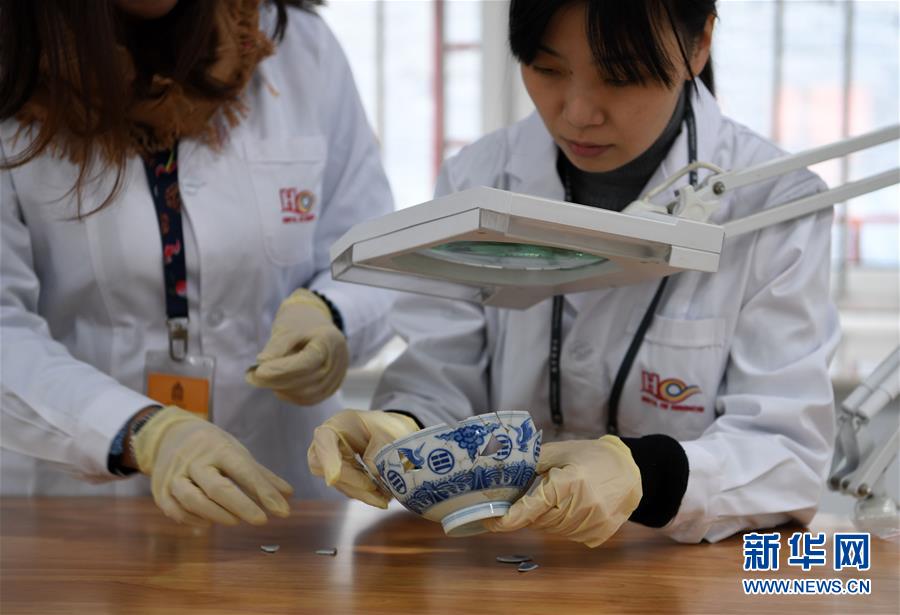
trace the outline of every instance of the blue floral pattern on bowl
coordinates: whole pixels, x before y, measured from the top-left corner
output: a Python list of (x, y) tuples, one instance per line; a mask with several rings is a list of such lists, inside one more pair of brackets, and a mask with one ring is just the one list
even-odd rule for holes
[(471, 461), (474, 461), (480, 449), (484, 445), (488, 435), (500, 427), (500, 423), (465, 425), (450, 432), (436, 435), (437, 438), (447, 441), (453, 441), (464, 450), (466, 450)]
[(419, 514), (438, 503), (469, 491), (503, 487), (526, 488), (536, 474), (532, 464), (523, 461), (499, 467), (477, 467), (459, 472), (441, 480), (424, 482), (413, 490), (405, 502), (406, 507)]

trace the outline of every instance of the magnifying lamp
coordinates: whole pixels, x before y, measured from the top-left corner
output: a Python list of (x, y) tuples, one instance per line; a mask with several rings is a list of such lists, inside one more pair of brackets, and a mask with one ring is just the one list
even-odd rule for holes
[[(331, 247), (332, 276), (339, 280), (516, 309), (525, 309), (551, 296), (640, 283), (682, 271), (716, 272), (725, 238), (740, 235), (815, 212), (839, 202), (900, 182), (900, 169), (893, 169), (720, 225), (707, 222), (723, 197), (738, 188), (900, 138), (900, 124), (860, 136), (777, 159), (743, 170), (729, 172), (703, 162), (693, 163), (620, 212), (482, 187), (458, 192), (354, 226)], [(697, 167), (714, 171), (699, 187), (682, 186), (673, 202), (661, 206), (651, 201), (681, 177)]]
[(831, 489), (857, 498), (853, 520), (860, 529), (869, 531), (883, 538), (900, 541), (900, 506), (887, 492), (884, 483), (885, 473), (900, 451), (900, 430), (894, 428), (876, 444), (863, 450), (860, 444), (860, 435), (866, 428), (872, 418), (885, 408), (900, 395), (900, 346), (876, 367), (874, 371), (843, 401), (838, 419), (838, 432), (835, 451), (829, 476), (828, 484)]

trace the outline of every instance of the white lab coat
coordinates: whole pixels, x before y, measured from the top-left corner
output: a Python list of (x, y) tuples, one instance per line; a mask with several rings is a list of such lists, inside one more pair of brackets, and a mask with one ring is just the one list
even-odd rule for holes
[[(214, 422), (236, 436), (261, 463), (292, 482), (300, 497), (321, 497), (332, 492), (307, 471), (306, 453), (314, 428), (343, 406), (338, 395), (312, 408), (279, 402), (271, 391), (255, 389), (244, 382), (244, 374), (267, 339), (279, 303), (299, 286), (318, 290), (332, 300), (342, 314), (354, 363), (370, 357), (390, 335), (385, 316), (393, 299), (390, 292), (332, 281), (327, 248), (354, 223), (389, 212), (393, 201), (373, 134), (367, 122), (346, 59), (334, 36), (319, 17), (292, 8), (286, 35), (274, 55), (261, 62), (246, 91), (247, 117), (229, 133), (227, 145), (219, 152), (187, 138), (178, 145), (179, 176), (184, 212), (191, 351), (215, 356)], [(2, 238), (2, 492), (10, 494), (146, 494), (148, 482), (142, 477), (117, 482), (107, 471), (107, 456), (113, 437), (132, 414), (153, 402), (142, 394), (145, 351), (167, 348), (161, 241), (143, 164), (137, 158), (129, 160), (119, 195), (109, 207), (80, 221), (73, 220), (76, 199), (69, 193), (78, 169), (66, 161), (44, 155), (22, 167), (1, 172)], [(279, 189), (312, 190), (316, 197), (312, 222), (283, 223)], [(105, 172), (84, 191), (84, 210), (94, 209), (109, 192), (113, 174)], [(2, 124), (2, 157), (22, 150), (28, 139), (13, 139), (18, 126), (11, 121)], [(275, 12), (267, 4), (261, 15), (262, 28), (271, 33)], [(72, 478), (73, 474), (107, 485), (92, 485)]]
[[(831, 211), (725, 241), (718, 274), (682, 273), (673, 277), (628, 377), (620, 402), (619, 427), (623, 437), (665, 433), (682, 442), (690, 467), (689, 482), (678, 514), (663, 530), (679, 541), (719, 540), (744, 528), (772, 526), (792, 518), (808, 522), (817, 506), (831, 455), (834, 431), (833, 400), (827, 365), (839, 338), (838, 316), (829, 296)], [(409, 347), (387, 370), (378, 388), (373, 407), (409, 410), (429, 424), (491, 410), (530, 410), (547, 440), (599, 436), (605, 432), (608, 398), (615, 375), (658, 283), (574, 294), (566, 297), (561, 358), (561, 399), (566, 431), (556, 431), (550, 418), (548, 365), (552, 300), (547, 300), (525, 311), (512, 311), (413, 295), (399, 300), (391, 319)], [(483, 184), (561, 201), (565, 194), (555, 168), (556, 149), (540, 118), (535, 114), (509, 128), (490, 134), (446, 162), (438, 182), (438, 196)], [(745, 127), (722, 116), (714, 97), (702, 85), (693, 102), (697, 124), (698, 160), (737, 170), (781, 154), (777, 148)], [(725, 199), (713, 222), (742, 217), (769, 206), (821, 190), (822, 181), (804, 169), (779, 180), (744, 188)], [(648, 190), (687, 164), (687, 130), (683, 130), (648, 184)], [(692, 385), (700, 389), (676, 404), (680, 409), (663, 408), (659, 385), (669, 379), (670, 393)]]

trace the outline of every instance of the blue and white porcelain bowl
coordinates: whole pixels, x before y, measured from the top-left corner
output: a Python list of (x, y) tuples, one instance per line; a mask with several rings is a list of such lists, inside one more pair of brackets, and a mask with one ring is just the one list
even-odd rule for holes
[(530, 413), (523, 411), (501, 411), (467, 418), (453, 426), (441, 425), (430, 427), (385, 446), (374, 457), (380, 478), (396, 499), (411, 511), (433, 521), (441, 522), (445, 533), (451, 536), (467, 536), (485, 532), (481, 520), (504, 515), (513, 503), (527, 491), (535, 476), (535, 468), (540, 455), (541, 433), (536, 431)]

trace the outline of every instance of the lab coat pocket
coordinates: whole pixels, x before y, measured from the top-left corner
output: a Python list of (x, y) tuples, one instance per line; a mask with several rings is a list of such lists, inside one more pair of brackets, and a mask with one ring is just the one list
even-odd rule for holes
[(322, 181), (327, 153), (327, 143), (320, 135), (279, 139), (248, 140), (244, 141), (244, 151), (260, 217), (266, 251), (270, 259), (277, 265), (290, 266), (309, 261), (313, 258), (315, 226), (321, 213)]
[[(698, 437), (715, 418), (714, 408), (726, 356), (726, 321), (722, 318), (683, 320), (656, 315), (646, 335), (625, 384), (620, 405), (619, 425), (623, 435), (667, 434), (678, 439), (690, 439)], [(627, 330), (630, 338), (637, 331), (642, 314), (636, 314), (632, 319)]]

